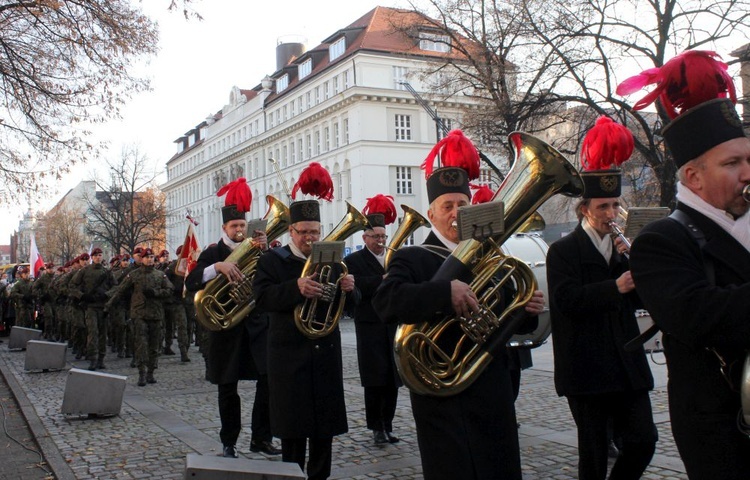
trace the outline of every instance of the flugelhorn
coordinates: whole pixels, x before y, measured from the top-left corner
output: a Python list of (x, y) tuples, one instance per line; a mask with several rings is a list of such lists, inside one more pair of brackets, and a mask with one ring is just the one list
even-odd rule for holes
[[(330, 334), (337, 326), (345, 304), (346, 296), (340, 289), (340, 282), (349, 272), (344, 262), (336, 262), (340, 266), (341, 272), (334, 281), (332, 277), (334, 265), (327, 263), (316, 263), (310, 256), (304, 266), (301, 276), (306, 277), (318, 273), (318, 282), (322, 284), (325, 293), (323, 297), (311, 299), (306, 298), (303, 304), (296, 307), (294, 313), (295, 324), (300, 332), (307, 337), (313, 339), (324, 337)], [(337, 226), (321, 241), (328, 242), (344, 240), (358, 231), (364, 230), (368, 224), (366, 217), (347, 201), (347, 212)], [(326, 312), (322, 318), (317, 318), (320, 312)]]
[[(553, 195), (559, 193), (570, 196), (579, 196), (583, 191), (583, 183), (576, 169), (556, 150), (539, 139), (521, 132), (514, 132), (508, 138), (516, 152), (516, 161), (491, 201), (504, 201), (506, 232), (483, 241), (464, 239), (442, 265), (433, 279), (447, 280), (460, 279), (467, 282), (479, 298), (480, 312), (469, 317), (449, 316), (438, 322), (399, 325), (394, 343), (397, 368), (405, 385), (415, 393), (432, 396), (449, 396), (459, 393), (471, 385), (491, 361), (495, 348), (503, 348), (525, 316), (523, 309), (537, 288), (533, 272), (523, 261), (503, 254), (499, 246), (523, 225), (538, 207)], [(505, 302), (505, 308), (499, 316), (492, 311), (501, 298), (499, 288), (510, 281), (517, 293)]]
[[(194, 300), (197, 321), (205, 328), (212, 331), (228, 330), (239, 324), (255, 307), (255, 302), (252, 290), (252, 283), (258, 260), (262, 252), (261, 247), (250, 237), (243, 240), (224, 261), (229, 262), (235, 262), (243, 275), (243, 279), (238, 282), (230, 282), (227, 277), (221, 274), (207, 283), (204, 289), (196, 293)], [(268, 194), (266, 198), (269, 205), (267, 213), (264, 217), (267, 221), (265, 232), (269, 243), (286, 232), (290, 219), (289, 209), (283, 202)]]

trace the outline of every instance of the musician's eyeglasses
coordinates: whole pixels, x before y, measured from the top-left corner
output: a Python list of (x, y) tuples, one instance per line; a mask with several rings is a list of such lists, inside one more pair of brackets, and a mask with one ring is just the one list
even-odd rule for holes
[(388, 235), (383, 234), (377, 235), (379, 234), (374, 234), (372, 235), (365, 235), (366, 237), (371, 238), (378, 240), (386, 240), (388, 237)]
[(292, 231), (293, 229), (298, 235), (303, 236), (317, 237), (321, 234), (320, 230), (299, 230), (292, 226)]

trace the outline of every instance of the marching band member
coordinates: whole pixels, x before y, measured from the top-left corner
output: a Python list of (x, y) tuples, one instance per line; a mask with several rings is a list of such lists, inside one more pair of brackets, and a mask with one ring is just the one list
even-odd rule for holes
[(643, 348), (630, 352), (624, 351), (624, 345), (640, 334), (634, 312), (640, 302), (635, 291), (622, 239), (613, 240), (611, 223), (616, 219), (620, 208), (621, 170), (607, 168), (614, 164), (619, 165), (630, 157), (633, 149), (632, 132), (603, 115), (584, 138), (581, 160), (586, 170), (580, 173), (586, 190), (576, 209), (580, 223), (573, 232), (552, 244), (547, 255), (547, 278), (549, 291), (554, 361), (555, 386), (558, 395), (566, 397), (578, 431), (579, 479), (607, 479), (608, 444), (607, 423), (612, 418), (614, 431), (622, 437), (621, 452), (612, 469), (610, 479), (639, 479), (655, 452), (657, 433), (653, 420), (649, 395), (654, 383)]
[[(258, 310), (253, 312), (232, 329), (208, 332), (207, 358), (206, 379), (218, 386), (218, 404), (221, 423), (220, 438), (223, 445), (222, 457), (237, 458), (236, 443), (242, 427), (241, 402), (238, 392), (238, 380), (257, 380), (252, 415), (251, 432), (251, 451), (277, 455), (280, 451), (273, 445), (270, 427), (270, 414), (266, 355), (268, 318)], [(202, 250), (195, 266), (185, 280), (186, 289), (193, 292), (200, 290), (211, 280), (220, 274), (225, 275), (229, 281), (241, 281), (244, 275), (235, 262), (224, 261), (245, 238), (247, 226), (246, 213), (250, 209), (252, 195), (245, 178), (239, 178), (221, 188), (217, 193), (218, 197), (225, 194), (225, 205), (222, 209), (222, 233), (220, 241)], [(263, 249), (268, 248), (265, 231), (254, 231), (253, 238)]]
[(657, 88), (633, 108), (642, 108), (657, 98), (673, 119), (662, 132), (677, 167), (677, 208), (671, 217), (657, 221), (644, 228), (632, 244), (631, 259), (633, 277), (640, 296), (655, 322), (664, 333), (663, 340), (669, 375), (668, 390), (672, 433), (690, 479), (746, 479), (750, 470), (750, 440), (747, 429), (741, 433), (737, 428), (741, 397), (738, 390), (743, 361), (750, 346), (750, 217), (743, 191), (750, 183), (750, 143), (735, 108), (735, 90), (725, 64), (717, 60), (716, 52), (688, 51), (665, 63), (657, 72), (651, 71), (625, 81), (617, 91), (625, 95), (655, 80)]
[[(469, 205), (470, 199), (469, 179), (479, 175), (479, 159), (477, 150), (460, 131), (454, 130), (436, 145), (423, 166), (428, 174), (427, 191), (429, 203), (428, 217), (432, 225), (432, 231), (421, 246), (401, 248), (392, 256), (385, 279), (372, 300), (375, 308), (385, 322), (411, 324), (421, 322), (439, 321), (449, 315), (467, 316), (479, 310), (477, 295), (467, 284), (459, 280), (431, 280), (443, 262), (460, 242), (455, 224), (459, 207)], [(521, 479), (520, 456), (512, 385), (505, 351), (503, 347), (474, 382), (462, 392), (449, 396), (429, 396), (411, 392), (410, 398), (417, 431), (424, 479)], [(525, 308), (530, 315), (537, 315), (542, 312), (544, 302), (541, 291), (537, 291)], [(432, 161), (439, 150), (444, 167), (432, 171)]]
[(383, 323), (372, 306), (371, 299), (384, 278), (385, 272), (384, 264), (387, 237), (385, 226), (394, 222), (397, 214), (392, 197), (380, 194), (369, 198), (364, 210), (368, 220), (368, 226), (361, 237), (366, 247), (345, 257), (345, 262), (349, 271), (354, 277), (362, 297), (354, 313), (358, 363), (361, 382), (364, 388), (366, 427), (373, 432), (374, 444), (398, 443), (399, 439), (392, 434), (392, 423), (395, 415), (399, 388), (402, 384), (397, 372), (393, 354), (393, 343), (397, 325)]

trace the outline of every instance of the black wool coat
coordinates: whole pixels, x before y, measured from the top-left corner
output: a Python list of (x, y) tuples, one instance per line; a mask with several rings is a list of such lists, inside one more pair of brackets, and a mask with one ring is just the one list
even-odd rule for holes
[[(423, 396), (412, 392), (410, 396), (416, 425), (424, 478), (428, 480), (437, 479), (521, 479), (520, 456), (513, 394), (506, 353), (502, 348), (485, 369), (470, 386), (460, 393), (445, 397)], [(374, 307), (384, 321), (402, 324), (439, 321), (446, 315), (453, 315), (450, 280), (432, 281), (432, 277), (444, 261), (443, 257), (421, 246), (400, 248), (393, 256), (385, 279), (377, 291), (372, 301)], [(423, 244), (445, 248), (434, 234), (430, 233)]]
[(392, 323), (388, 324), (384, 323), (377, 314), (371, 303), (371, 299), (377, 289), (382, 282), (385, 271), (376, 258), (366, 247), (347, 256), (344, 260), (350, 273), (355, 277), (355, 282), (361, 294), (361, 302), (355, 307), (354, 316), (359, 370), (362, 386), (401, 386), (400, 378), (397, 373), (393, 355), (393, 342), (397, 325)]
[(550, 306), (555, 373), (555, 384), (558, 395), (580, 395), (619, 392), (653, 388), (653, 379), (643, 347), (628, 353), (623, 346), (640, 334), (634, 313), (641, 300), (634, 291), (624, 295), (618, 292), (616, 279), (629, 269), (628, 261), (614, 250), (609, 266), (580, 224), (571, 233), (552, 244), (547, 255), (547, 276)]
[[(738, 382), (745, 356), (750, 347), (750, 252), (709, 218), (686, 206), (678, 204), (678, 209), (686, 213), (705, 236), (705, 246), (701, 249), (696, 241), (683, 226), (668, 217), (646, 226), (632, 244), (631, 255), (632, 273), (639, 293), (652, 317), (664, 333), (663, 340), (668, 367), (670, 415), (674, 437), (690, 478), (746, 479), (750, 468), (750, 440), (736, 429), (736, 418), (741, 406), (739, 392), (732, 388), (721, 373), (718, 359), (708, 348), (717, 350), (731, 366), (733, 381)], [(712, 263), (715, 279), (712, 286), (704, 262)]]
[[(348, 432), (343, 385), (343, 374), (340, 331), (338, 326), (327, 336), (317, 339), (309, 339), (300, 332), (294, 323), (294, 308), (305, 301), (296, 284), (304, 266), (304, 260), (293, 255), (289, 246), (275, 248), (260, 258), (253, 285), (257, 306), (270, 314), (268, 342), (268, 375), (271, 410), (271, 430), (274, 436), (284, 439), (299, 438), (327, 438)], [(356, 297), (356, 291), (347, 296)], [(334, 275), (339, 270), (334, 265)]]
[[(209, 332), (209, 355), (207, 359), (207, 374), (208, 380), (215, 384), (227, 384), (242, 380), (257, 380), (259, 376), (267, 372), (267, 346), (268, 318), (257, 306), (240, 324), (229, 330)], [(224, 261), (231, 253), (230, 249), (221, 239), (217, 244), (211, 245), (202, 251), (195, 266), (185, 280), (186, 289), (194, 292), (202, 289), (206, 286), (202, 282), (203, 273), (206, 268), (218, 262)]]

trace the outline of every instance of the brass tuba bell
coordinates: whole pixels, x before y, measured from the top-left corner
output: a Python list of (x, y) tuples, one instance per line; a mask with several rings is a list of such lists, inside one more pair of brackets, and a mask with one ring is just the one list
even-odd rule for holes
[(421, 214), (411, 207), (402, 204), (401, 207), (404, 211), (404, 215), (402, 220), (392, 238), (390, 242), (386, 247), (386, 251), (384, 257), (384, 265), (387, 270), (387, 268), (393, 255), (397, 249), (401, 247), (412, 233), (422, 226), (430, 226), (430, 222)]
[[(238, 282), (229, 282), (227, 278), (221, 274), (207, 283), (204, 289), (196, 293), (194, 300), (197, 321), (205, 328), (211, 331), (218, 331), (231, 329), (237, 325), (254, 309), (255, 303), (252, 290), (252, 283), (258, 260), (262, 252), (261, 248), (253, 242), (252, 238), (245, 238), (226, 259), (227, 262), (236, 262), (244, 278)], [(267, 221), (266, 228), (266, 234), (268, 243), (285, 233), (290, 221), (289, 208), (282, 202), (271, 195), (267, 195), (268, 211), (264, 217)]]
[[(515, 163), (491, 201), (504, 201), (505, 232), (484, 241), (463, 240), (435, 274), (432, 279), (459, 279), (467, 282), (478, 297), (480, 312), (468, 318), (449, 316), (441, 321), (399, 325), (394, 343), (397, 369), (405, 385), (415, 393), (432, 396), (449, 396), (459, 393), (472, 384), (492, 359), (493, 350), (504, 346), (525, 316), (523, 309), (537, 288), (533, 272), (522, 260), (502, 254), (500, 247), (515, 231), (528, 226), (527, 221), (546, 200), (558, 193), (570, 196), (580, 196), (583, 191), (583, 183), (575, 168), (556, 150), (541, 140), (525, 133), (515, 132), (508, 137), (516, 152)], [(505, 308), (499, 316), (492, 311), (501, 299), (500, 288), (510, 281), (517, 293), (505, 303)]]
[[(308, 276), (318, 272), (318, 282), (322, 284), (325, 293), (322, 298), (310, 299), (306, 298), (303, 304), (296, 307), (294, 313), (295, 324), (300, 332), (307, 337), (313, 339), (324, 337), (328, 335), (336, 328), (344, 307), (346, 296), (340, 290), (340, 282), (349, 272), (344, 262), (336, 262), (340, 267), (342, 272), (335, 280), (331, 278), (333, 269), (333, 264), (322, 262), (314, 262), (311, 255), (304, 266), (300, 277)], [(367, 218), (347, 201), (347, 212), (337, 226), (324, 238), (321, 242), (332, 242), (345, 240), (358, 231), (364, 230), (368, 224)], [(324, 305), (320, 304), (327, 304), (324, 318), (318, 318), (318, 314)]]

